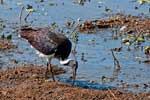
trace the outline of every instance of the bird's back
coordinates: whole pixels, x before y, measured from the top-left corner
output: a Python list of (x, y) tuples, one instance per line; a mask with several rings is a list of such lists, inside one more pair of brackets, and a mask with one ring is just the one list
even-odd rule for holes
[(69, 39), (64, 35), (60, 33), (55, 33), (50, 31), (48, 27), (44, 28), (32, 29), (22, 29), (20, 33), (21, 37), (26, 39), (32, 46), (40, 52), (44, 54), (45, 55), (50, 55), (54, 53), (55, 53), (55, 57), (60, 58), (63, 60), (68, 57), (71, 51), (72, 44), (71, 43)]

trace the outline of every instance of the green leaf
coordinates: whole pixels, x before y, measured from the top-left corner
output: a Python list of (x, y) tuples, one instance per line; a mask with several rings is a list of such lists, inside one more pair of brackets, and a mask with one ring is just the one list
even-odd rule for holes
[(1, 37), (3, 39), (5, 39), (5, 35), (3, 33)]
[(105, 10), (107, 12), (112, 12), (112, 9), (106, 7)]
[(56, 22), (52, 22), (54, 23), (51, 23), (51, 27), (53, 31), (54, 30), (59, 27), (58, 26), (56, 23)]
[(10, 40), (12, 39), (12, 35), (11, 34), (7, 36), (7, 39)]
[(22, 6), (24, 4), (21, 2), (17, 2), (17, 6)]
[(144, 37), (138, 37), (137, 40), (137, 42), (145, 42)]
[(78, 33), (77, 32), (73, 32), (72, 35), (73, 42), (77, 42), (78, 40)]
[(32, 6), (28, 4), (26, 10), (28, 12), (34, 12), (35, 10)]
[(141, 5), (145, 3), (150, 3), (150, 0), (137, 0), (137, 2)]
[(146, 51), (150, 51), (150, 46), (145, 46), (144, 49)]
[(132, 44), (130, 42), (126, 42), (126, 43), (124, 44), (128, 46)]
[(106, 83), (107, 79), (107, 77), (105, 76), (103, 76), (101, 77), (102, 83)]

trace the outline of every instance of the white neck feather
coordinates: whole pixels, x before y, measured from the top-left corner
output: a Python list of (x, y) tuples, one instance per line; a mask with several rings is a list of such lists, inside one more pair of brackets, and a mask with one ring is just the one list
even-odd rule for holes
[(69, 63), (70, 60), (73, 60), (71, 59), (67, 59), (65, 60), (60, 60), (60, 64), (64, 65), (65, 64)]

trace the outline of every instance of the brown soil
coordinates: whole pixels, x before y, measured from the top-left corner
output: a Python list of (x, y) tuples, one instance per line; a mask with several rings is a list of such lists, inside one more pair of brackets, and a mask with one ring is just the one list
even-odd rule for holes
[[(38, 66), (39, 67), (33, 66), (22, 66), (18, 67), (8, 69), (5, 71), (1, 71), (0, 74), (0, 100), (150, 100), (150, 93), (138, 93), (140, 94), (129, 93), (117, 90), (105, 90), (107, 91), (99, 90), (85, 89), (78, 87), (73, 86), (64, 84), (59, 82), (54, 82), (46, 80), (44, 76), (45, 75), (46, 67)], [(54, 67), (55, 73), (56, 74), (64, 73), (65, 72), (62, 68)]]
[(122, 26), (126, 26), (126, 29), (125, 27), (124, 32), (132, 33), (145, 34), (148, 36), (150, 36), (150, 20), (149, 18), (145, 18), (134, 16), (127, 15), (129, 16), (127, 16), (122, 14), (118, 14), (114, 16), (107, 19), (103, 19), (89, 20), (85, 21), (85, 22), (78, 26), (78, 30), (83, 33), (92, 33), (96, 31), (94, 30), (100, 29), (115, 28), (119, 28), (117, 27), (121, 28)]

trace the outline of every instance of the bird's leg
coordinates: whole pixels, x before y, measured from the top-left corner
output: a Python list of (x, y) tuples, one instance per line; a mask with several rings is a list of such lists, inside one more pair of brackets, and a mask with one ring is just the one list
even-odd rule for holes
[(49, 63), (49, 65), (47, 66), (49, 66), (52, 77), (53, 81), (55, 81), (53, 70), (53, 66), (52, 68), (51, 63)]
[(49, 63), (47, 63), (47, 66), (45, 74), (45, 78), (47, 79), (48, 77), (49, 69), (48, 65), (49, 67)]
[(45, 77), (47, 77), (47, 73), (51, 72), (51, 75), (54, 82), (55, 80), (53, 71), (53, 67), (51, 65), (51, 61), (49, 60), (48, 64), (47, 62), (47, 67), (45, 75)]
[(72, 85), (74, 85), (76, 77), (76, 71), (77, 70), (73, 69), (73, 81)]

